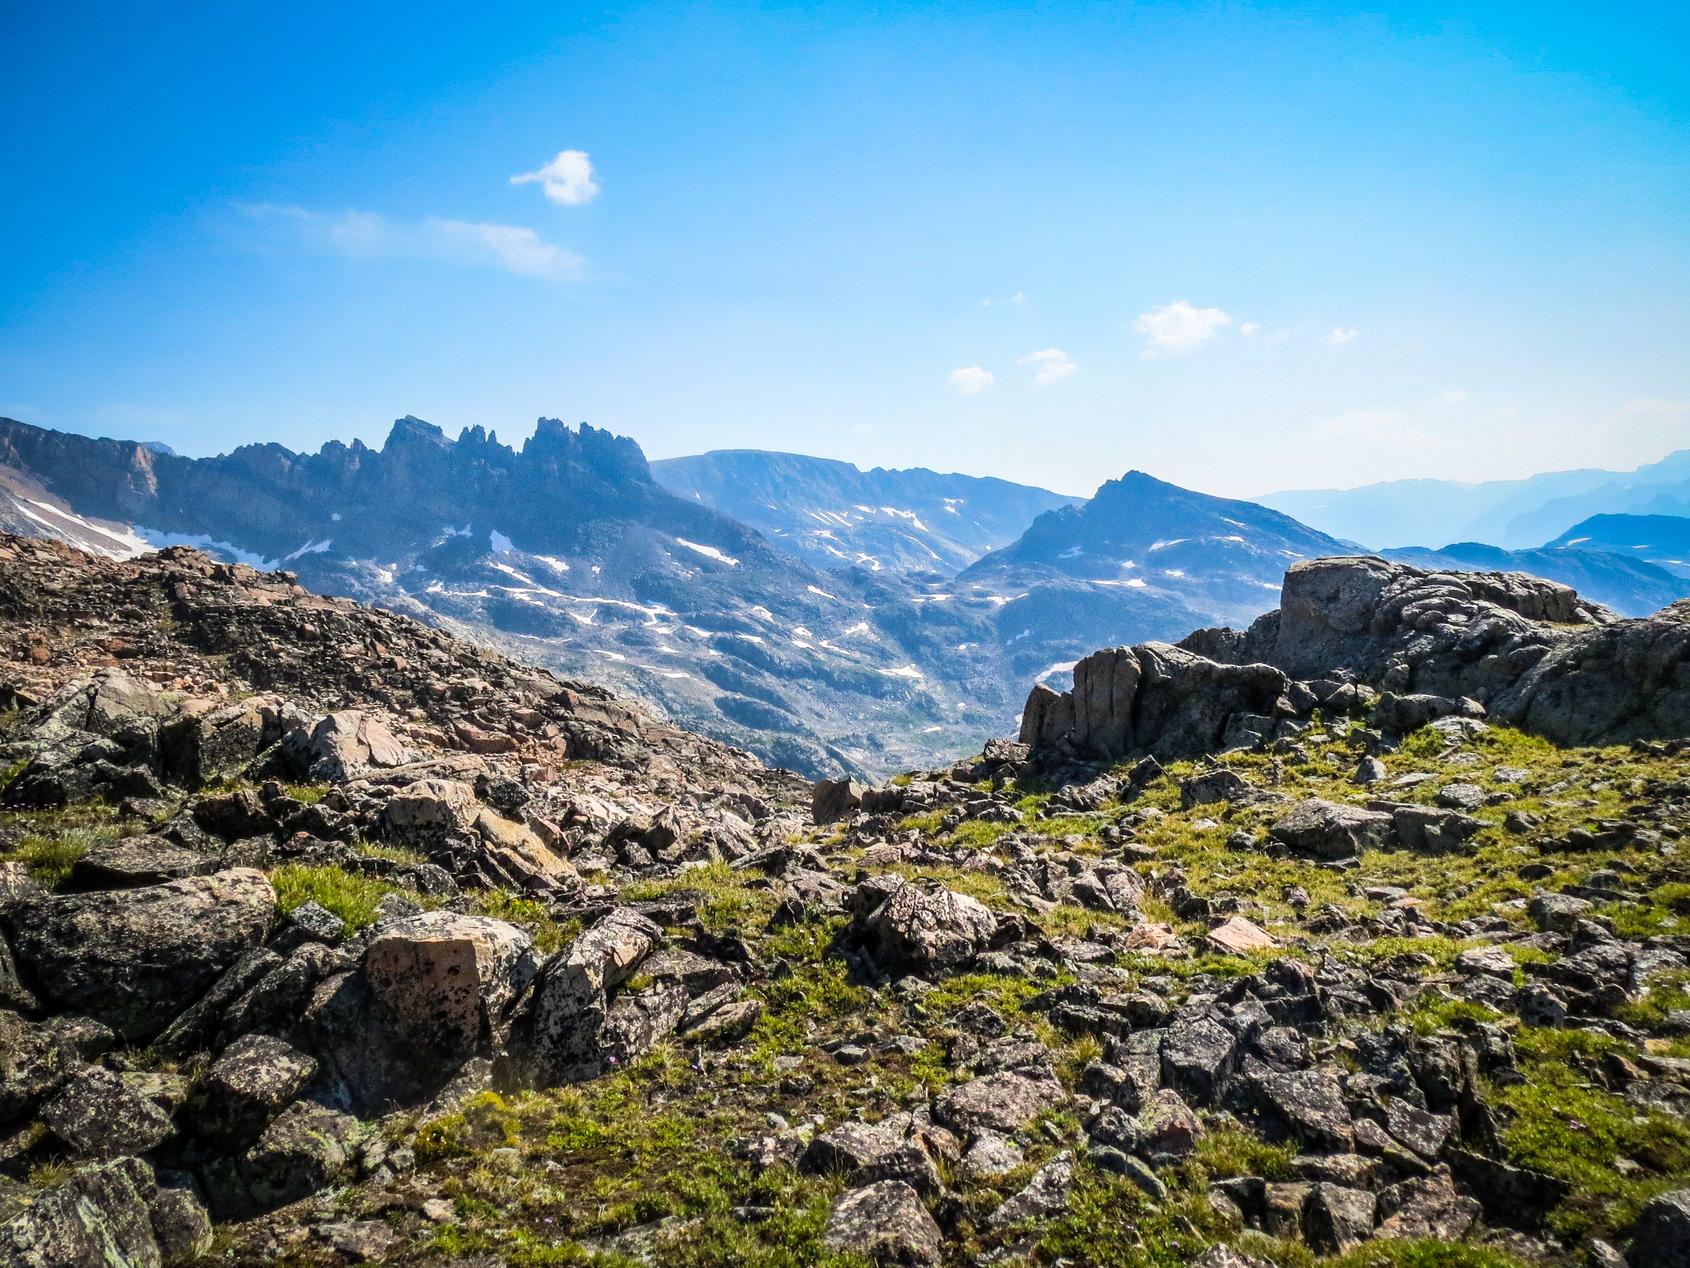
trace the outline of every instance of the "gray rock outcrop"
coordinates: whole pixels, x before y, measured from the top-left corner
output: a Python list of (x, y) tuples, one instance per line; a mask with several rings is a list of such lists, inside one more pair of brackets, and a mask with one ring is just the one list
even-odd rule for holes
[(1523, 574), (1431, 572), (1373, 557), (1331, 557), (1296, 564), (1285, 575), (1280, 606), (1244, 630), (1201, 630), (1174, 646), (1156, 643), (1097, 651), (1076, 664), (1071, 692), (1035, 685), (1024, 708), (1020, 739), (1037, 750), (1097, 761), (1147, 754), (1163, 759), (1198, 756), (1269, 739), (1284, 719), (1310, 716), (1316, 706), (1347, 712), (1370, 705), (1375, 691), (1388, 693), (1374, 710), (1373, 723), (1398, 735), (1439, 717), (1483, 715), (1570, 745), (1690, 736), (1690, 601), (1678, 602), (1649, 617), (1623, 621), (1562, 585)]

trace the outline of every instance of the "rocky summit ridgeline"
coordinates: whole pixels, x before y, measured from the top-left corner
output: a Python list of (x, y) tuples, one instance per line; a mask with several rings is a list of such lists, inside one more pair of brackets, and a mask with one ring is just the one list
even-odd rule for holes
[(1513, 576), (1431, 574), (1374, 560), (1326, 560), (1291, 570), (1280, 610), (1241, 633), (1217, 630), (1083, 659), (1071, 694), (1035, 690), (1021, 743), (992, 739), (977, 759), (872, 786), (799, 780), (619, 701), (389, 613), (308, 594), (291, 578), (177, 549), (117, 562), (54, 542), (0, 536), (0, 1265), (837, 1265), (1119, 1265), (1683, 1268), (1690, 1243), (1690, 798), (1685, 615), (1621, 622), (1564, 589)]
[(1199, 630), (1177, 645), (1153, 644), (1100, 651), (1076, 664), (1070, 693), (1035, 685), (1023, 713), (1020, 739), (1041, 751), (1059, 750), (1090, 758), (1196, 756), (1299, 731), (1317, 711), (1362, 713), (1398, 735), (1444, 715), (1487, 716), (1567, 745), (1690, 736), (1690, 601), (1673, 604), (1652, 617), (1621, 620), (1560, 584), (1519, 573), (1430, 572), (1372, 557), (1332, 557), (1294, 565), (1285, 576), (1281, 606), (1241, 632), (1225, 629)]

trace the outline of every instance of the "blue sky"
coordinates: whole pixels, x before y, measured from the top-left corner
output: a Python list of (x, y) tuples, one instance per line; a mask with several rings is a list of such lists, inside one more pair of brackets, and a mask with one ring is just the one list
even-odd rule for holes
[[(521, 439), (543, 413), (630, 433), (655, 457), (723, 447), (762, 447), (1005, 476), (1082, 494), (1131, 467), (1227, 495), (1425, 474), (1485, 478), (1579, 465), (1632, 466), (1690, 444), (1690, 23), (1685, 5), (1424, 6), (969, 5), (86, 5), (65, 1), (0, 9), (0, 235), (0, 412), (65, 430), (163, 440), (194, 454), (264, 439), (311, 448), (332, 437), (378, 442), (401, 413)], [(520, 180), (572, 150), (552, 181)]]

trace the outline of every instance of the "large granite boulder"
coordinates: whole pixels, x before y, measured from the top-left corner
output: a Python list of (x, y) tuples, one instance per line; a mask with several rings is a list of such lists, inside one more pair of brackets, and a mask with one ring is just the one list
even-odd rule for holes
[(58, 1008), (79, 1011), (110, 1026), (128, 1040), (145, 1043), (197, 1000), (240, 955), (262, 941), (274, 916), (276, 897), (266, 877), (255, 869), (240, 868), (133, 889), (45, 897), (9, 908), (4, 917), (19, 966), (37, 992)]
[(382, 926), (364, 954), (363, 967), (373, 996), (400, 1038), (416, 1051), (431, 1054), (446, 1068), (490, 1048), (504, 1031), (506, 1010), (534, 976), (536, 965), (530, 936), (517, 926), (493, 918), (433, 910)]
[(1060, 694), (1037, 684), (1024, 707), (1020, 739), (1035, 749), (1065, 751), (1084, 758), (1109, 759), (1144, 753), (1168, 760), (1210, 753), (1227, 746), (1229, 738), (1258, 733), (1278, 716), (1289, 681), (1281, 671), (1265, 664), (1225, 664), (1170, 644), (1153, 643), (1098, 651), (1075, 664), (1073, 690)]

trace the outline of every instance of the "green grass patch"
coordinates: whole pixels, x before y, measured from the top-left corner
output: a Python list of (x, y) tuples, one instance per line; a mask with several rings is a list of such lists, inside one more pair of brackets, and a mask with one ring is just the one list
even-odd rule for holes
[(439, 906), (441, 900), (420, 895), (376, 878), (350, 872), (338, 866), (314, 867), (290, 863), (271, 872), (269, 879), (278, 896), (278, 912), (284, 916), (308, 902), (314, 901), (344, 921), (351, 930), (359, 930), (374, 923), (378, 903), (389, 894), (399, 893), (426, 908)]
[(121, 838), (125, 834), (115, 823), (25, 834), (10, 852), (0, 856), (9, 861), (23, 864), (35, 881), (46, 889), (56, 889), (67, 880), (76, 862), (97, 845)]
[[(1492, 1089), (1492, 1100), (1508, 1117), (1501, 1139), (1511, 1161), (1566, 1181), (1572, 1193), (1551, 1216), (1551, 1226), (1564, 1237), (1613, 1236), (1629, 1227), (1643, 1203), (1656, 1193), (1690, 1181), (1690, 1122), (1660, 1113), (1643, 1110), (1600, 1086), (1593, 1077), (1595, 1064), (1606, 1054), (1626, 1054), (1626, 1046), (1611, 1038), (1592, 1032), (1521, 1028), (1515, 1041), (1524, 1081)], [(1615, 1164), (1621, 1158), (1637, 1165), (1625, 1170)]]
[(716, 932), (743, 928), (759, 916), (765, 917), (774, 904), (767, 890), (752, 886), (751, 878), (718, 860), (703, 866), (685, 869), (672, 879), (636, 882), (622, 889), (622, 900), (632, 902), (656, 900), (680, 894), (697, 894), (696, 914), (706, 929)]

